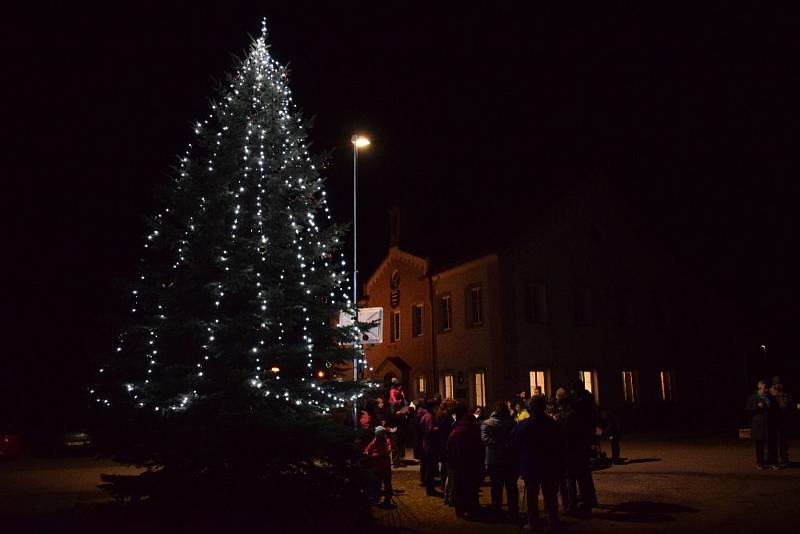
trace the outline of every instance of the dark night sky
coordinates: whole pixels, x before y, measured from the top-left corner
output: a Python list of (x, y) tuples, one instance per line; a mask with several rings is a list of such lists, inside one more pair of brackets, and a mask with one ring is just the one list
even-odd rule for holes
[(333, 150), (327, 185), (337, 220), (350, 221), (352, 131), (370, 133), (374, 143), (360, 164), (361, 273), (368, 273), (386, 253), (388, 209), (394, 203), (404, 208), (403, 245), (434, 255), (454, 256), (497, 245), (492, 235), (508, 235), (536, 209), (602, 178), (631, 205), (636, 224), (717, 292), (733, 299), (741, 309), (743, 324), (789, 358), (797, 288), (792, 236), (797, 214), (800, 24), (797, 12), (712, 5), (690, 11), (588, 12), (577, 4), (566, 14), (462, 2), (429, 7), (426, 3), (335, 3), (338, 7), (268, 1), (206, 7), (136, 3), (66, 10), (44, 3), (29, 13), (6, 17), (2, 40), (4, 80), (1, 89), (4, 161), (4, 290), (3, 403), (26, 402), (35, 417), (58, 398), (78, 399), (95, 360), (105, 356), (121, 320), (123, 289), (131, 278), (144, 231), (143, 217), (155, 211), (154, 187), (165, 181), (168, 167), (190, 137), (190, 121), (204, 113), (216, 82), (268, 17), (274, 56), (291, 65), (294, 96), (306, 115), (317, 117), (311, 134), (316, 151)]

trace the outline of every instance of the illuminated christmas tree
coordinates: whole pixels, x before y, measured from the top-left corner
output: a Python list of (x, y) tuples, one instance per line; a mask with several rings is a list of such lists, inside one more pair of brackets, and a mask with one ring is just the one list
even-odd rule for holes
[[(153, 219), (145, 242), (139, 279), (131, 294), (131, 326), (121, 334), (114, 358), (100, 370), (102, 379), (91, 391), (94, 403), (109, 410), (117, 424), (111, 449), (118, 461), (153, 468), (147, 493), (153, 495), (175, 484), (184, 487), (211, 481), (218, 486), (241, 485), (244, 478), (254, 485), (285, 474), (287, 468), (305, 476), (322, 464), (341, 468), (353, 437), (330, 417), (331, 412), (359, 395), (358, 384), (327, 380), (336, 366), (360, 357), (356, 327), (338, 327), (339, 313), (352, 313), (348, 274), (341, 248), (342, 228), (332, 224), (320, 173), (321, 162), (309, 153), (304, 121), (294, 106), (287, 82), (287, 70), (270, 57), (265, 28), (225, 83), (207, 116), (194, 125), (195, 137), (177, 163), (169, 186), (162, 196), (163, 208)], [(114, 491), (121, 495), (133, 493), (134, 481), (109, 476)]]

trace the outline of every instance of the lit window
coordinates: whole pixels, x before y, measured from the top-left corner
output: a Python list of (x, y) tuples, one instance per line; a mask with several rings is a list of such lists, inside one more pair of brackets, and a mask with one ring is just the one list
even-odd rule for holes
[(412, 337), (418, 337), (422, 336), (423, 330), (423, 304), (414, 304), (412, 307)]
[(532, 370), (529, 372), (530, 386), (530, 392), (532, 397), (534, 391), (537, 387), (541, 388), (542, 395), (547, 395), (546, 377), (548, 372), (545, 370)]
[(581, 381), (583, 381), (585, 389), (595, 397), (596, 400), (597, 396), (595, 389), (595, 375), (594, 371), (586, 370), (580, 370), (579, 373), (579, 377)]
[(624, 399), (626, 403), (631, 404), (635, 404), (636, 400), (635, 382), (634, 371), (622, 371), (622, 376), (624, 392)]
[(401, 313), (398, 311), (393, 312), (391, 327), (391, 341), (395, 342), (399, 341), (400, 337)]
[(450, 399), (454, 398), (454, 378), (452, 374), (444, 374), (444, 387), (445, 399)]
[(470, 317), (472, 325), (479, 325), (483, 323), (481, 293), (482, 293), (480, 285), (475, 287), (471, 288), (470, 293), (471, 297), (470, 302)]
[(673, 400), (672, 392), (672, 388), (671, 371), (660, 371), (660, 382), (661, 400), (668, 402)]
[(440, 301), (441, 313), (441, 328), (443, 331), (447, 331), (451, 330), (452, 326), (451, 301), (450, 295), (446, 295), (441, 297)]
[(419, 376), (418, 379), (418, 393), (421, 395), (425, 393), (426, 391), (426, 381), (424, 376)]
[(476, 372), (474, 375), (475, 399), (475, 406), (485, 406), (485, 374), (482, 372)]

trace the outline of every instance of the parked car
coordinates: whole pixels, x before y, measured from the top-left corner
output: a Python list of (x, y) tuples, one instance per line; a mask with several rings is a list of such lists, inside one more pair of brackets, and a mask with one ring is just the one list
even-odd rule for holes
[(35, 433), (32, 442), (32, 447), (35, 454), (46, 456), (55, 456), (90, 453), (94, 451), (94, 443), (90, 434), (84, 428), (76, 428), (65, 431), (61, 430), (41, 431)]
[(84, 429), (76, 429), (74, 430), (65, 432), (59, 435), (57, 439), (53, 444), (53, 449), (55, 453), (74, 453), (89, 452), (93, 450), (94, 444), (90, 434)]

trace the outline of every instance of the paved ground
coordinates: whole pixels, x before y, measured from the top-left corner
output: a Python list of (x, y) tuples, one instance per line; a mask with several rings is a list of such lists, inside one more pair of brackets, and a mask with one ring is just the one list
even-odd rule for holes
[[(590, 520), (565, 519), (567, 532), (651, 532), (700, 531), (739, 532), (762, 530), (770, 532), (800, 532), (800, 467), (778, 471), (756, 471), (749, 442), (732, 439), (688, 439), (665, 442), (653, 439), (635, 439), (623, 443), (623, 454), (631, 463), (594, 472), (600, 505)], [(131, 471), (112, 463), (88, 457), (71, 458), (30, 458), (0, 463), (0, 531), (16, 532), (16, 525), (89, 507), (107, 498), (97, 487), (100, 473), (123, 473)], [(394, 486), (407, 492), (397, 497), (398, 508), (394, 510), (375, 509), (374, 513), (381, 526), (380, 532), (456, 532), (463, 534), (474, 532), (520, 532), (519, 526), (507, 523), (469, 522), (456, 519), (452, 508), (445, 506), (440, 498), (426, 496), (419, 486), (417, 466), (394, 471)], [(482, 504), (489, 504), (488, 488), (483, 488), (481, 498)], [(59, 520), (44, 523), (57, 530)]]
[[(750, 443), (731, 439), (678, 440), (667, 442), (650, 439), (624, 441), (622, 453), (630, 463), (593, 472), (601, 507), (594, 510), (591, 520), (579, 520), (564, 516), (565, 532), (740, 532), (762, 530), (769, 532), (800, 532), (800, 468), (795, 467), (779, 471), (756, 471)], [(398, 506), (395, 510), (375, 509), (374, 515), (382, 525), (398, 532), (456, 532), (463, 534), (474, 532), (520, 532), (519, 526), (506, 523), (472, 522), (456, 519), (452, 508), (445, 506), (440, 498), (426, 496), (418, 484), (418, 467), (394, 470), (394, 486), (407, 492), (395, 498)], [(489, 487), (481, 490), (481, 504), (489, 505)]]
[[(107, 495), (98, 488), (101, 473), (114, 474), (136, 473), (136, 470), (126, 468), (109, 460), (102, 460), (88, 456), (74, 456), (70, 457), (45, 458), (27, 457), (0, 463), (0, 518), (7, 520), (11, 519), (16, 521), (28, 518), (40, 518), (47, 515), (67, 512), (77, 507), (107, 500)], [(4, 524), (0, 521), (0, 531)]]

